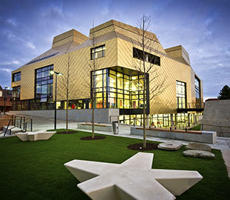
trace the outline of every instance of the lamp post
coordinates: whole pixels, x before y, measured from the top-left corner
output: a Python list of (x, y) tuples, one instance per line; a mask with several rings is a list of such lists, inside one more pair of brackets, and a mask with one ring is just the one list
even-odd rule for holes
[(57, 77), (63, 75), (62, 73), (54, 71), (50, 71), (50, 75), (56, 74), (55, 75), (56, 80), (55, 83), (55, 98), (54, 105), (55, 103), (54, 116), (54, 130), (56, 130), (56, 123), (57, 119), (56, 121), (57, 115), (56, 103), (57, 101), (57, 79), (58, 81)]

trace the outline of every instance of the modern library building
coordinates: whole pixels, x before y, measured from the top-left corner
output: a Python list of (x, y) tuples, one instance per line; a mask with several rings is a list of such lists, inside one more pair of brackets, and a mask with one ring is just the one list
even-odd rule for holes
[[(94, 106), (97, 110), (102, 109), (119, 109), (119, 123), (141, 125), (142, 123), (143, 105), (143, 94), (146, 93), (146, 111), (150, 125), (158, 127), (169, 127), (173, 125), (182, 126), (189, 126), (196, 123), (203, 111), (203, 99), (202, 82), (190, 65), (189, 55), (181, 45), (165, 49), (162, 46), (156, 35), (150, 32), (145, 32), (145, 38), (148, 44), (144, 50), (140, 43), (141, 36), (140, 29), (111, 19), (110, 21), (90, 29), (89, 37), (73, 29), (54, 37), (53, 40), (52, 48), (12, 72), (13, 104), (13, 110), (18, 111), (53, 110), (55, 107), (54, 99), (57, 94), (56, 108), (59, 110), (71, 109), (72, 110), (87, 110), (93, 108), (90, 100), (92, 95), (95, 97)], [(143, 67), (143, 60), (145, 60), (146, 70), (144, 74)], [(144, 80), (146, 80), (146, 90), (144, 93)], [(69, 100), (67, 106), (67, 97)]]

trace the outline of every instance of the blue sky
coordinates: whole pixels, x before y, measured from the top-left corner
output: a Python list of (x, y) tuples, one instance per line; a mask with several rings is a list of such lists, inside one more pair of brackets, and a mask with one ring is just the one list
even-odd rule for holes
[(97, 25), (109, 20), (114, 19), (135, 26), (137, 25), (137, 21), (143, 14), (151, 16), (151, 31), (156, 34), (164, 48), (179, 45), (183, 45), (190, 55), (191, 64), (195, 71), (203, 81), (204, 97), (216, 97), (223, 86), (230, 83), (230, 1), (226, 0), (155, 0), (147, 1), (141, 0), (114, 0), (116, 1), (106, 0), (82, 1), (75, 0), (1, 0), (0, 9), (0, 85), (5, 86), (10, 86), (11, 76), (11, 71), (19, 67), (50, 48), (52, 43), (52, 37), (73, 28), (87, 35), (93, 23)]

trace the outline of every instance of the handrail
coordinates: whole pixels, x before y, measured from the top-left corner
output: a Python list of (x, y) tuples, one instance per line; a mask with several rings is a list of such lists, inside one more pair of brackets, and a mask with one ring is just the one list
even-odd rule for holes
[(27, 116), (18, 114), (19, 115), (13, 114), (8, 115), (10, 114), (7, 115), (12, 117), (11, 118), (9, 122), (8, 121), (8, 125), (6, 131), (4, 135), (4, 137), (7, 132), (10, 124), (12, 121), (12, 125), (14, 126), (22, 129), (22, 131), (26, 132), (28, 128), (28, 124), (30, 124), (30, 130), (32, 133), (33, 129), (33, 122), (32, 118)]
[[(5, 136), (7, 132), (9, 127), (12, 120), (12, 119), (13, 118), (9, 119), (7, 127), (5, 131), (4, 136)], [(11, 132), (11, 131), (10, 130), (10, 132)], [(11, 136), (11, 133), (10, 134)]]

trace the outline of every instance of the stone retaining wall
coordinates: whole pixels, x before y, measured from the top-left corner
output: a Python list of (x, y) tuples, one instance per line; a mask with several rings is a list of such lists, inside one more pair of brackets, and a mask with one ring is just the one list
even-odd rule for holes
[(218, 136), (226, 137), (230, 137), (230, 100), (214, 100), (210, 101), (210, 100), (205, 102), (205, 106), (204, 111), (203, 118), (201, 121), (202, 126), (202, 130), (211, 131), (216, 131)]

